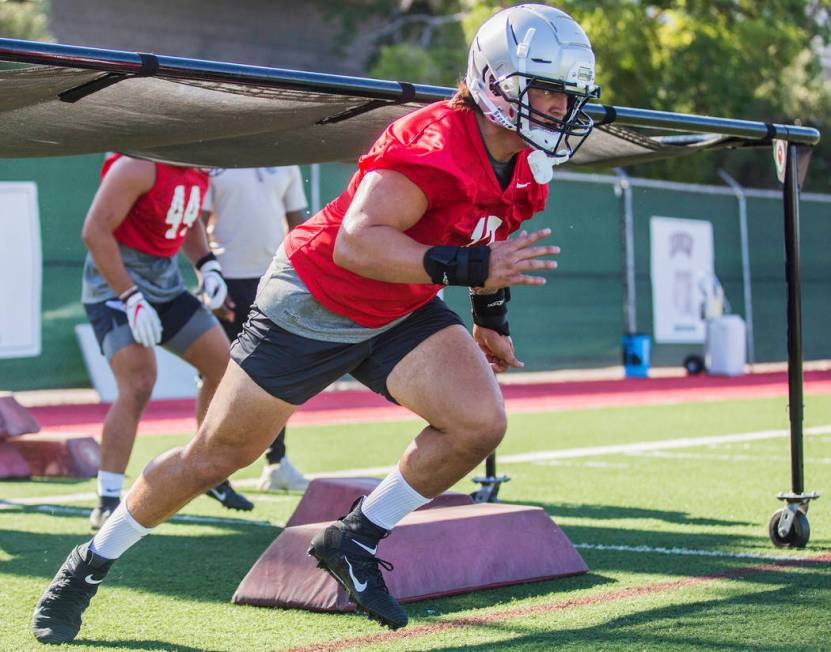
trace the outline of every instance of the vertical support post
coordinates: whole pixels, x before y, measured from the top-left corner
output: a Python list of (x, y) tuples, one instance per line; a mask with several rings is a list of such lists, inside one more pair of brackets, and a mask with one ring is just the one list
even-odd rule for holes
[(613, 170), (620, 180), (615, 187), (615, 193), (623, 198), (622, 215), (622, 223), (624, 258), (624, 313), (626, 334), (633, 334), (637, 332), (636, 299), (634, 245), (634, 223), (632, 192), (631, 184), (628, 175), (623, 169), (618, 167)]
[(315, 163), (310, 165), (311, 202), (311, 214), (314, 215), (319, 212), (321, 208), (320, 189), (320, 164)]
[(486, 469), (485, 473), (487, 477), (494, 478), (496, 477), (496, 453), (491, 453), (486, 459)]
[(755, 362), (755, 351), (751, 283), (751, 277), (749, 257), (749, 241), (747, 217), (746, 195), (741, 185), (724, 170), (720, 169), (717, 174), (732, 188), (738, 200), (743, 285), (746, 325), (746, 345), (748, 361), (752, 366)]
[(788, 356), (789, 408), (790, 425), (792, 493), (801, 495), (804, 491), (803, 468), (803, 390), (801, 297), (799, 244), (799, 185), (797, 144), (788, 142), (785, 181), (783, 193), (784, 205), (785, 264), (787, 288), (787, 334)]

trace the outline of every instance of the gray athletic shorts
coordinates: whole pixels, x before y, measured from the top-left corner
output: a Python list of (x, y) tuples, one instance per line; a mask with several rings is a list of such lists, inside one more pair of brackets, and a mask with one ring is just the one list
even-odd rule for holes
[(231, 357), (258, 385), (272, 395), (294, 405), (300, 405), (346, 374), (350, 374), (364, 385), (395, 403), (386, 386), (387, 377), (400, 360), (430, 336), (449, 326), (463, 323), (459, 316), (448, 307), (442, 299), (435, 298), (393, 327), (364, 341), (356, 343), (344, 343), (315, 340), (291, 333), (275, 324), (255, 305), (251, 310), (242, 331), (231, 347)]
[[(171, 301), (151, 304), (157, 311), (163, 327), (162, 333), (161, 346), (178, 355), (182, 355), (196, 339), (220, 322), (190, 292), (184, 291)], [(93, 328), (102, 353), (110, 361), (115, 354), (124, 347), (136, 343), (128, 323), (124, 305), (118, 298), (84, 305), (89, 320)]]

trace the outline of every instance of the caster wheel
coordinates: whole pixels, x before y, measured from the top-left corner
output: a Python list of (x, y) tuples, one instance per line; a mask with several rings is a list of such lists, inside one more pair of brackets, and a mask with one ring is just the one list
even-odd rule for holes
[(800, 548), (804, 548), (808, 542), (810, 537), (810, 526), (806, 515), (802, 511), (797, 511), (794, 517), (794, 521), (791, 529), (787, 536), (783, 538), (779, 535), (778, 528), (781, 517), (785, 509), (780, 509), (775, 512), (770, 519), (768, 528), (771, 541), (776, 547), (782, 548), (787, 547)]
[(683, 362), (683, 366), (689, 375), (697, 375), (703, 372), (705, 367), (703, 359), (697, 355), (688, 355)]

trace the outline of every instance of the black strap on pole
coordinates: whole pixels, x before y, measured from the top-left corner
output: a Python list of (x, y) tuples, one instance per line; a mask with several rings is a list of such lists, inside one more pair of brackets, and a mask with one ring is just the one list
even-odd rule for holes
[(59, 101), (70, 103), (74, 103), (92, 94), (100, 91), (112, 85), (132, 77), (146, 77), (155, 76), (159, 70), (159, 62), (155, 55), (148, 53), (138, 53), (141, 63), (135, 72), (129, 73), (113, 72), (107, 73), (81, 85), (63, 91), (58, 94)]
[(792, 493), (801, 495), (804, 490), (803, 467), (803, 385), (802, 350), (801, 286), (800, 281), (799, 202), (798, 147), (793, 143), (788, 143), (785, 180), (783, 195), (784, 205), (785, 265), (787, 288), (787, 334), (788, 356), (789, 410), (790, 426)]

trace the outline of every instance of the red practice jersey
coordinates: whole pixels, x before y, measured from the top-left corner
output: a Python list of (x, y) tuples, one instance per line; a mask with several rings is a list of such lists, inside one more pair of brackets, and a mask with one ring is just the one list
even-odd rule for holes
[[(155, 163), (155, 182), (152, 188), (137, 199), (122, 222), (114, 231), (114, 237), (118, 242), (144, 253), (162, 257), (171, 257), (176, 255), (188, 230), (200, 216), (203, 199), (208, 187), (208, 174), (195, 168)], [(102, 180), (122, 154), (112, 154), (106, 158), (102, 168)]]
[(380, 327), (417, 309), (432, 299), (442, 285), (389, 283), (359, 276), (336, 265), (333, 260), (334, 243), (344, 216), (363, 177), (372, 170), (391, 169), (404, 175), (422, 190), (428, 201), (428, 207), (422, 218), (405, 233), (424, 245), (487, 245), (494, 241), (507, 239), (522, 223), (544, 208), (548, 192), (547, 186), (536, 183), (526, 160), (531, 149), (518, 153), (512, 180), (506, 189), (502, 190), (491, 165), (472, 110), (452, 108), (448, 102), (437, 102), (401, 118), (390, 125), (358, 163), (358, 169), (346, 190), (311, 219), (293, 229), (285, 239), (285, 250), (297, 273), (312, 294), (323, 306), (366, 327)]

